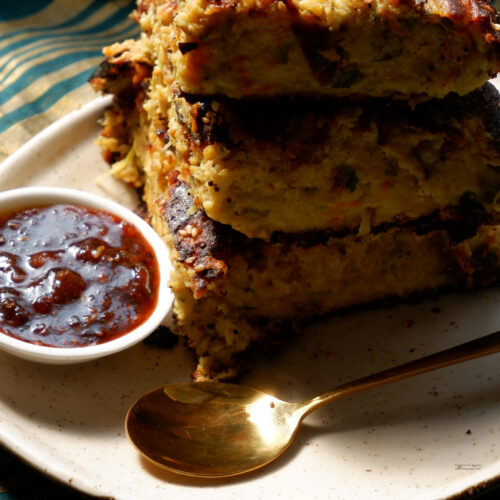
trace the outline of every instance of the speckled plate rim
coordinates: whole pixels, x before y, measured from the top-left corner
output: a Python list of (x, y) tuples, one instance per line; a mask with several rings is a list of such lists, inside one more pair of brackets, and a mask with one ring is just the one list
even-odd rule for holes
[(84, 121), (93, 116), (98, 112), (103, 110), (111, 104), (112, 100), (111, 96), (101, 96), (70, 112), (34, 136), (21, 147), (2, 162), (0, 164), (0, 172), (3, 170), (8, 170), (14, 167), (17, 162), (28, 155), (34, 150), (41, 147), (48, 141), (60, 135), (65, 128), (74, 123), (80, 121)]
[[(66, 479), (67, 469), (59, 464), (64, 464), (64, 456), (59, 463), (53, 460), (53, 450), (49, 453), (45, 453), (43, 446), (34, 445), (31, 439), (27, 441), (21, 440), (17, 434), (14, 438), (2, 429), (2, 420), (0, 416), (0, 443), (23, 461), (50, 478), (63, 485), (97, 497), (106, 496), (111, 498), (112, 494), (101, 490), (90, 482), (86, 481), (84, 474), (71, 476)], [(21, 148), (11, 155), (0, 164), (0, 188), (2, 172), (14, 169), (17, 163), (37, 151), (43, 149), (45, 143), (56, 138), (71, 125), (75, 123), (87, 121), (98, 114), (102, 113), (111, 103), (111, 98), (107, 96), (97, 98), (64, 116), (37, 134), (24, 144)]]
[[(4, 430), (2, 425), (3, 419), (0, 413), (0, 442), (23, 460), (57, 481), (91, 495), (117, 498), (121, 498), (116, 492), (107, 490), (86, 480), (85, 474), (78, 471), (78, 465), (74, 466), (69, 473), (63, 456), (56, 450), (46, 450), (43, 443), (38, 442), (36, 435), (30, 435), (24, 438), (17, 434), (13, 437)], [(109, 103), (108, 99), (99, 98), (57, 122), (27, 143), (17, 152), (0, 165), (0, 187), (1, 185), (2, 171), (13, 169), (19, 160), (42, 151), (46, 142), (52, 140), (62, 134), (69, 125), (94, 119)], [(479, 489), (493, 481), (499, 476), (498, 465), (486, 467), (474, 475), (465, 477), (451, 485), (433, 495), (426, 494), (420, 498), (454, 498), (465, 495), (472, 490)], [(54, 461), (54, 455), (60, 455), (60, 462)], [(78, 136), (73, 139), (78, 142)]]

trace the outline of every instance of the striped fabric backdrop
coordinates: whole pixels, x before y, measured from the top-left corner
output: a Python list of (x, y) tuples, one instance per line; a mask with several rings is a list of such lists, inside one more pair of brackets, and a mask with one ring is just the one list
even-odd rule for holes
[(137, 36), (140, 28), (128, 17), (136, 3), (132, 0), (0, 0), (0, 162), (38, 132), (59, 118), (95, 97), (87, 81), (94, 68), (102, 59), (102, 47), (114, 42)]

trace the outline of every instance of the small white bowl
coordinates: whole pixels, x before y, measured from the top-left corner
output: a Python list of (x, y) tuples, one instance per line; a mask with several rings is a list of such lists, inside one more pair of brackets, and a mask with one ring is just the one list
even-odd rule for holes
[(158, 264), (160, 277), (157, 303), (155, 308), (147, 319), (141, 324), (126, 334), (104, 343), (96, 345), (69, 348), (42, 346), (14, 338), (0, 331), (0, 349), (22, 358), (38, 362), (52, 364), (68, 364), (89, 361), (121, 351), (134, 345), (142, 340), (155, 330), (165, 318), (173, 302), (173, 295), (168, 285), (168, 280), (171, 268), (167, 247), (157, 233), (143, 220), (130, 210), (119, 204), (106, 198), (86, 192), (73, 189), (49, 187), (29, 187), (0, 192), (0, 213), (20, 209), (43, 205), (63, 203), (99, 209), (112, 213), (135, 226), (142, 234), (154, 250)]

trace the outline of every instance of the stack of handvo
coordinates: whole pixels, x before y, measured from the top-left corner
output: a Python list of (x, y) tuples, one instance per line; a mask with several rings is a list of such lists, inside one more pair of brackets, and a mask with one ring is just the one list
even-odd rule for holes
[(234, 377), (253, 354), (310, 320), (329, 313), (368, 304), (397, 302), (446, 290), (470, 289), (492, 285), (500, 277), (500, 128), (499, 93), (488, 80), (500, 70), (500, 17), (486, 0), (224, 0), (139, 0), (134, 16), (142, 29), (141, 37), (104, 48), (105, 60), (90, 80), (96, 90), (115, 95), (111, 108), (106, 111), (99, 143), (113, 174), (141, 191), (151, 223), (169, 245), (174, 271), (171, 277), (177, 333), (184, 337), (197, 356), (196, 381)]

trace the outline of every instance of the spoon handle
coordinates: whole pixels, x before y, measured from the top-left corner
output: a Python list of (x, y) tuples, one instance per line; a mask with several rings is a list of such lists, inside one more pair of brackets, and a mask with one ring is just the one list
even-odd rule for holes
[(303, 417), (315, 409), (342, 397), (346, 396), (388, 383), (466, 361), (495, 353), (500, 352), (500, 331), (496, 332), (462, 344), (416, 360), (343, 384), (308, 401), (303, 406), (304, 412)]

